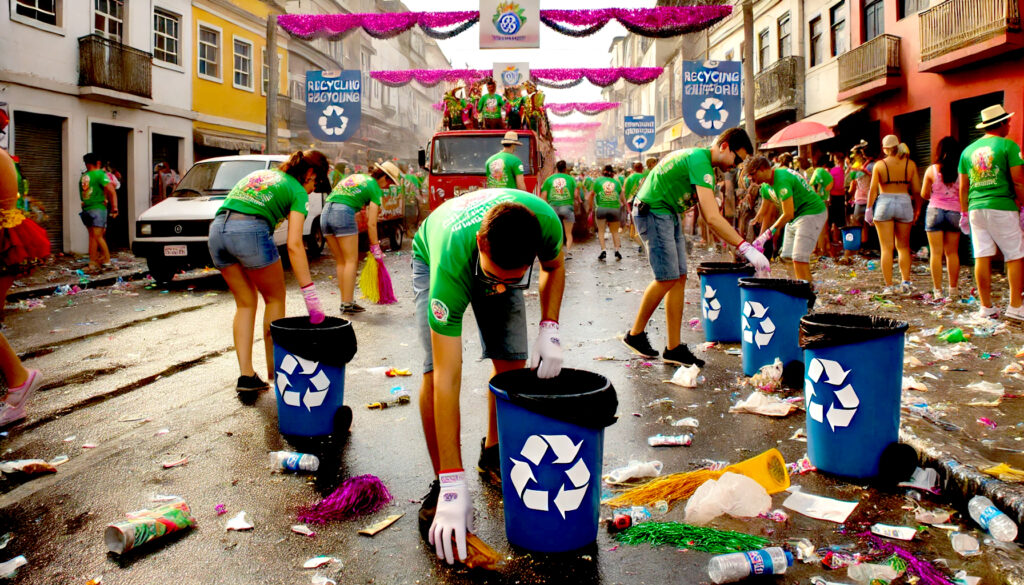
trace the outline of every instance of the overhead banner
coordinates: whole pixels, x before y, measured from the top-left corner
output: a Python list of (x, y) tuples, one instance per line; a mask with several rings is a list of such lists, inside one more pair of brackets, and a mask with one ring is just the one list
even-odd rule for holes
[(350, 138), (359, 127), (361, 118), (361, 72), (357, 70), (345, 70), (341, 71), (306, 71), (306, 119), (308, 128), (315, 139), (326, 142), (342, 142)]
[(494, 63), (493, 68), (493, 77), (498, 84), (503, 87), (515, 87), (521, 85), (530, 78), (530, 71), (528, 62), (516, 62), (514, 63)]
[(480, 0), (480, 49), (539, 48), (539, 0), (521, 0), (517, 1), (499, 0)]
[(683, 61), (683, 95), (682, 99), (683, 117), (688, 129), (700, 136), (714, 136), (729, 128), (739, 125), (741, 113), (741, 63), (737, 61)]
[(635, 152), (641, 153), (651, 148), (654, 141), (656, 132), (655, 123), (655, 116), (651, 115), (633, 115), (624, 117), (624, 136), (626, 147)]

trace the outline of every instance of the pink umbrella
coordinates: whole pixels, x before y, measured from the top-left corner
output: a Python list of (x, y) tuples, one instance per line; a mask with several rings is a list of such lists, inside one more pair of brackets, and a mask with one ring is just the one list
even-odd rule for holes
[(761, 148), (766, 150), (810, 144), (834, 137), (833, 131), (821, 123), (802, 121), (788, 125), (770, 138)]

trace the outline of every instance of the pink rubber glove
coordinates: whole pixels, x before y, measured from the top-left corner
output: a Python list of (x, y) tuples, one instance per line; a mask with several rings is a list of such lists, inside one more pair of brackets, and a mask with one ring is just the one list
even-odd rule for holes
[(379, 261), (384, 261), (384, 254), (379, 244), (371, 245), (369, 249), (373, 257)]
[(755, 267), (758, 274), (770, 274), (770, 263), (766, 257), (752, 245), (744, 241), (738, 247), (739, 252), (744, 255), (748, 262)]
[(754, 247), (758, 251), (763, 253), (765, 243), (773, 237), (772, 229), (768, 228), (761, 233), (750, 245)]
[[(970, 235), (970, 227), (969, 218), (967, 213), (962, 213), (959, 223), (959, 227), (961, 231), (965, 235)], [(1022, 229), (1024, 229), (1024, 212), (1022, 212), (1021, 221)]]
[(865, 209), (864, 221), (869, 225), (873, 225), (874, 218), (873, 217), (873, 210), (870, 206)]
[(323, 322), (326, 316), (322, 309), (315, 287), (315, 283), (311, 283), (301, 288), (304, 299), (310, 319), (311, 324), (319, 324)]

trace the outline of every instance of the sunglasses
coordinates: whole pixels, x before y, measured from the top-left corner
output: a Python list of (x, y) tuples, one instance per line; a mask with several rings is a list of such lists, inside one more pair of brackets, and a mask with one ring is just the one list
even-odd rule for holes
[(480, 267), (480, 263), (479, 256), (477, 256), (474, 272), (474, 277), (479, 281), (489, 286), (495, 287), (500, 286), (510, 289), (529, 289), (532, 276), (533, 265), (532, 262), (526, 274), (520, 280), (512, 282), (500, 279), (488, 273)]

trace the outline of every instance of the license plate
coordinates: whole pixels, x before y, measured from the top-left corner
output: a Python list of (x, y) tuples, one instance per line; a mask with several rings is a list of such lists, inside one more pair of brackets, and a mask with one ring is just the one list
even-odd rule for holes
[(167, 256), (178, 257), (182, 257), (187, 256), (187, 245), (165, 245), (164, 248), (164, 255)]

